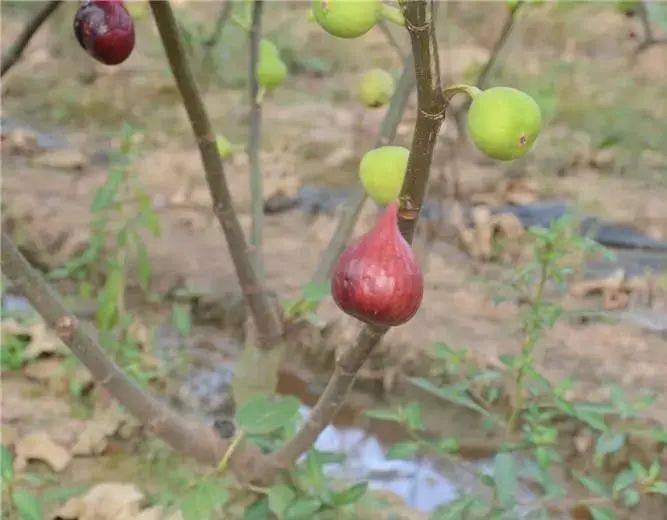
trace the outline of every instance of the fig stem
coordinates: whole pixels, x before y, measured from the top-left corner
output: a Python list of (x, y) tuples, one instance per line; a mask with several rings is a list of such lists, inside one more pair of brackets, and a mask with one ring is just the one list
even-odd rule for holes
[(199, 150), (213, 204), (214, 212), (223, 230), (240, 285), (257, 329), (259, 346), (264, 349), (270, 349), (282, 343), (284, 332), (283, 323), (276, 303), (257, 274), (248, 254), (248, 245), (233, 205), (221, 158), (217, 149), (216, 138), (207, 112), (196, 84), (185, 53), (172, 8), (168, 1), (152, 0), (150, 4), (170, 66), (183, 101)]
[(247, 147), (250, 174), (251, 214), (251, 221), (250, 242), (252, 246), (250, 253), (258, 278), (264, 280), (263, 242), (264, 210), (262, 169), (260, 162), (259, 153), (261, 146), (262, 116), (262, 101), (266, 90), (258, 85), (257, 72), (259, 61), (263, 0), (254, 0), (252, 10), (251, 25), (249, 33), (249, 60), (248, 73), (250, 112), (249, 131)]
[(402, 27), (405, 26), (405, 19), (401, 11), (397, 8), (386, 4), (382, 4), (380, 12), (383, 19), (391, 22)]
[(467, 94), (473, 101), (475, 97), (483, 91), (477, 87), (464, 84), (458, 84), (447, 87), (443, 90), (443, 94), (448, 104), (456, 94), (463, 93)]
[(0, 77), (4, 76), (9, 70), (21, 57), (24, 50), (34, 35), (42, 25), (49, 17), (61, 4), (61, 0), (54, 0), (47, 3), (29, 19), (16, 40), (2, 56), (1, 69)]
[[(29, 263), (7, 234), (3, 231), (1, 242), (2, 272), (11, 282), (11, 289), (26, 298), (50, 328), (54, 329), (60, 339), (89, 371), (96, 383), (104, 387), (112, 396), (153, 433), (168, 443), (175, 449), (200, 461), (209, 463), (213, 460), (220, 460), (229, 448), (229, 442), (222, 439), (214, 430), (195, 419), (176, 413), (136, 384), (107, 355), (104, 349), (98, 342), (92, 328), (78, 320), (66, 307), (60, 295)], [(241, 469), (230, 453), (229, 463), (236, 473)]]

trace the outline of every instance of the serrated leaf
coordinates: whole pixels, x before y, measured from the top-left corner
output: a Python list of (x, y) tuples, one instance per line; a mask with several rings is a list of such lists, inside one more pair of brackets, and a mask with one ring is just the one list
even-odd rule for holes
[(266, 396), (259, 396), (249, 400), (236, 414), (236, 421), (239, 428), (250, 434), (268, 434), (280, 428), (290, 426), (298, 415), (299, 401), (297, 398), (290, 396), (274, 396), (270, 397)]
[(631, 469), (626, 469), (618, 474), (615, 479), (612, 487), (612, 491), (615, 496), (617, 494), (632, 484), (636, 481), (636, 476), (635, 472)]
[(608, 454), (614, 453), (621, 449), (625, 443), (625, 434), (621, 433), (606, 432), (599, 436), (596, 442), (595, 451), (596, 455), (600, 456), (604, 456)]
[(296, 495), (292, 488), (284, 484), (278, 484), (269, 488), (267, 495), (269, 508), (274, 514), (280, 518), (282, 518), (287, 508), (294, 499)]
[(14, 477), (13, 460), (13, 455), (4, 445), (0, 445), (0, 477), (2, 481), (3, 486), (8, 483), (12, 481)]
[(611, 498), (611, 494), (606, 484), (601, 481), (597, 479), (580, 474), (575, 471), (574, 475), (589, 491), (598, 496), (607, 497)]
[(304, 286), (302, 292), (303, 297), (306, 301), (314, 303), (318, 303), (325, 299), (329, 296), (331, 291), (329, 282), (322, 283), (310, 282)]
[(268, 518), (270, 518), (271, 512), (269, 508), (268, 500), (266, 497), (262, 497), (261, 499), (247, 506), (244, 513), (243, 520), (265, 520)]
[(632, 508), (639, 504), (640, 500), (640, 495), (638, 491), (633, 488), (629, 488), (631, 489), (626, 489), (623, 493), (623, 505), (627, 508)]
[(654, 494), (658, 494), (667, 496), (667, 481), (657, 481), (659, 482), (655, 482), (648, 488), (648, 492)]
[(361, 482), (349, 487), (346, 489), (333, 494), (332, 499), (333, 504), (339, 507), (342, 506), (354, 503), (361, 499), (365, 493), (368, 487), (368, 482)]
[(320, 509), (322, 503), (319, 498), (311, 497), (307, 497), (303, 498), (300, 498), (292, 503), (285, 512), (285, 520), (303, 520), (311, 518), (311, 516)]
[(409, 459), (414, 457), (417, 453), (419, 449), (419, 445), (417, 442), (407, 441), (395, 443), (388, 451), (386, 457), (391, 460), (402, 459)]
[(27, 491), (21, 490), (16, 490), (12, 496), (12, 501), (20, 519), (23, 520), (43, 520), (43, 512), (41, 503), (37, 497)]
[(618, 518), (614, 512), (609, 509), (594, 506), (590, 506), (589, 511), (593, 519), (594, 520), (618, 520)]
[(392, 421), (397, 422), (401, 422), (401, 418), (398, 412), (388, 409), (376, 409), (372, 410), (367, 410), (363, 412), (364, 416), (380, 420)]
[(172, 311), (172, 324), (182, 338), (190, 334), (192, 325), (189, 305), (181, 304), (173, 304)]
[(494, 472), (493, 476), (494, 480), (497, 499), (501, 506), (507, 509), (513, 506), (515, 502), (518, 489), (518, 466), (514, 456), (510, 453), (498, 453), (494, 459)]
[(440, 387), (423, 378), (411, 378), (410, 381), (416, 386), (427, 392), (432, 394), (442, 399), (467, 408), (477, 412), (488, 417), (489, 413), (480, 406), (467, 395), (465, 387), (453, 385), (444, 387)]

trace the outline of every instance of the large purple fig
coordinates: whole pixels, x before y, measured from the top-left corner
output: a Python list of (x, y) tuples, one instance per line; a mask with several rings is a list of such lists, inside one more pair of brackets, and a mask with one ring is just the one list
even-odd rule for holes
[(378, 325), (396, 326), (406, 322), (415, 314), (421, 303), (423, 292), (423, 275), (412, 249), (400, 233), (397, 224), (398, 205), (394, 202), (388, 206), (373, 228), (345, 250), (338, 260), (332, 280), (332, 295), (338, 306), (345, 312), (367, 323)]
[(135, 39), (133, 20), (121, 0), (86, 0), (81, 5), (74, 18), (74, 32), (81, 46), (93, 57), (99, 61), (108, 65), (115, 65), (125, 61), (133, 50)]

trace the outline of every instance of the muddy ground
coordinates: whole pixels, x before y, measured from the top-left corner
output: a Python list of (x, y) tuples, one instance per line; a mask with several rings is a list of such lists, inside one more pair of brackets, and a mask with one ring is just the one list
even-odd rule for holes
[[(426, 352), (435, 341), (469, 349), (480, 364), (496, 366), (500, 355), (517, 352), (522, 341), (519, 320), (522, 304), (517, 298), (496, 305), (495, 298), (516, 265), (529, 259), (529, 249), (518, 244), (499, 255), (487, 254), (489, 223), (483, 209), (560, 200), (580, 212), (619, 225), (628, 225), (658, 243), (667, 241), (667, 185), (665, 70), (667, 47), (653, 47), (636, 56), (630, 31), (638, 31), (637, 24), (601, 7), (580, 7), (601, 22), (585, 29), (577, 23), (582, 15), (548, 6), (524, 14), (494, 73), (495, 82), (527, 86), (546, 107), (546, 127), (534, 151), (526, 159), (505, 165), (487, 160), (460, 139), (452, 122), (446, 125), (436, 151), (429, 200), (439, 216), (425, 220), (415, 244), (427, 278), (423, 306), (411, 322), (390, 332), (363, 372), (360, 380), (393, 396), (405, 391), (405, 376), (428, 372)], [(140, 157), (131, 167), (149, 191), (161, 218), (161, 237), (147, 240), (154, 272), (152, 290), (163, 295), (184, 287), (201, 293), (207, 305), (195, 310), (195, 336), (200, 368), (214, 361), (232, 361), (240, 348), (244, 316), (228, 251), (213, 215), (199, 158), (149, 17), (138, 20), (138, 50), (125, 65), (110, 70), (88, 60), (75, 43), (67, 25), (74, 7), (66, 5), (36, 38), (3, 84), (2, 198), (3, 222), (30, 256), (41, 268), (54, 268), (82, 249), (88, 238), (92, 195), (103, 182), (122, 120), (144, 128)], [(362, 111), (351, 92), (361, 69), (381, 65), (398, 73), (401, 64), (378, 30), (362, 39), (363, 54), (352, 43), (333, 41), (309, 23), (289, 37), (280, 29), (303, 10), (285, 14), (276, 7), (268, 31), (293, 54), (289, 81), (265, 101), (262, 161), (265, 199), (294, 198), (316, 191), (317, 213), (300, 207), (265, 215), (266, 280), (282, 301), (299, 296), (335, 226), (338, 206), (326, 203), (352, 187), (360, 155), (374, 142), (384, 110)], [(599, 269), (573, 260), (575, 272), (565, 293), (551, 287), (546, 295), (573, 312), (546, 334), (539, 347), (538, 366), (553, 382), (571, 376), (577, 383), (571, 396), (595, 400), (607, 398), (608, 383), (616, 382), (634, 396), (648, 391), (658, 396), (652, 418), (667, 426), (667, 277), (658, 268), (642, 273), (622, 262)], [(504, 5), (487, 8), (450, 4), (446, 12), (452, 27), (442, 38), (444, 71), (449, 82), (461, 82), (487, 57)], [(44, 384), (16, 373), (3, 375), (3, 424), (17, 435), (41, 429), (61, 431), (61, 444), (72, 445), (66, 399), (44, 392)], [(247, 103), (242, 67), (231, 58), (241, 39), (230, 26), (215, 58), (230, 74), (212, 74), (204, 64), (196, 68), (215, 127), (239, 143), (246, 137)], [(324, 382), (333, 351), (351, 343), (359, 326), (339, 312), (329, 298), (319, 309), (326, 331), (294, 346), (294, 369), (317, 392)], [(250, 224), (247, 158), (241, 153), (225, 163), (227, 176), (244, 228)], [(106, 469), (75, 459), (86, 471), (68, 470), (73, 486), (89, 480), (138, 481), (130, 462), (123, 461)], [(169, 338), (169, 308), (137, 298), (134, 309), (150, 331), (168, 331), (157, 338)], [(27, 10), (3, 6), (3, 49), (17, 32)], [(408, 146), (414, 120), (414, 97), (399, 128), (397, 142)], [(178, 11), (195, 34), (207, 17), (184, 4)], [(374, 220), (377, 210), (368, 202), (355, 232), (362, 233)], [(611, 292), (581, 290), (583, 282), (601, 278)], [(511, 243), (522, 234), (516, 227), (499, 230)], [(181, 399), (186, 405), (207, 408), (197, 396)], [(665, 266), (665, 251), (644, 252)], [(23, 414), (25, 395), (39, 408)], [(192, 53), (197, 64), (206, 58), (195, 48)], [(305, 57), (297, 54), (304, 42), (310, 43)], [(404, 35), (396, 31), (398, 42), (408, 49)], [(478, 220), (464, 217), (477, 207)], [(101, 459), (112, 461), (115, 449)], [(596, 311), (592, 318), (579, 311)]]

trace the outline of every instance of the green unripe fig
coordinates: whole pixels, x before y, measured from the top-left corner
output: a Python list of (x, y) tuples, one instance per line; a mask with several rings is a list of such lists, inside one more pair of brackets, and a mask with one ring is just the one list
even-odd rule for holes
[(259, 52), (260, 56), (269, 56), (269, 55), (273, 56), (280, 57), (279, 51), (275, 44), (269, 40), (262, 38), (260, 42)]
[(226, 159), (230, 157), (235, 153), (239, 151), (243, 150), (243, 146), (231, 143), (227, 138), (219, 134), (216, 138), (216, 144), (218, 152), (222, 159)]
[(257, 80), (260, 86), (261, 86), (268, 90), (272, 89), (280, 85), (284, 80), (287, 75), (287, 67), (283, 61), (276, 55), (266, 54), (260, 57), (257, 67)]
[(360, 180), (367, 194), (380, 205), (385, 205), (397, 199), (400, 193), (406, 172), (409, 154), (409, 149), (399, 146), (384, 146), (368, 151), (362, 158), (359, 169)]
[(538, 105), (530, 96), (519, 90), (508, 87), (493, 87), (474, 96), (467, 118), (469, 135), (477, 148), (490, 157), (501, 160), (512, 160), (523, 156), (532, 146), (541, 128), (541, 113)]
[(393, 77), (387, 72), (381, 69), (372, 69), (364, 74), (361, 79), (359, 87), (359, 95), (363, 104), (369, 107), (380, 107), (386, 104), (391, 98), (394, 92), (395, 86)]
[(380, 20), (382, 11), (382, 0), (313, 0), (312, 9), (316, 21), (324, 30), (333, 35), (342, 38), (353, 38), (361, 36), (367, 32)]

